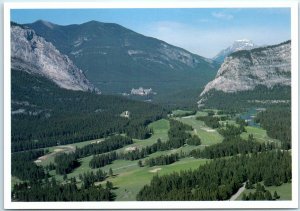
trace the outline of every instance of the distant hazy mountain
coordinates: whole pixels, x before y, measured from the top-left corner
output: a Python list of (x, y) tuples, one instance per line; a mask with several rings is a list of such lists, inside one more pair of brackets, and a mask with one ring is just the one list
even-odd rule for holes
[(89, 80), (102, 91), (108, 93), (119, 93), (130, 92), (131, 88), (142, 87), (150, 88), (159, 95), (164, 94), (169, 94), (176, 91), (196, 87), (203, 86), (215, 76), (217, 69), (216, 63), (211, 60), (191, 53), (183, 49), (171, 45), (160, 40), (144, 36), (121, 26), (117, 24), (92, 21), (83, 24), (63, 26), (58, 25), (44, 21), (39, 21), (27, 25), (58, 48), (60, 52), (68, 55), (78, 67), (82, 69)]
[(49, 79), (55, 83), (59, 86), (66, 89), (87, 91), (88, 90), (94, 90), (94, 88), (86, 78), (82, 71), (74, 65), (72, 61), (66, 56), (62, 54), (49, 42), (45, 41), (45, 39), (39, 36), (31, 29), (17, 25), (12, 23), (11, 28), (11, 61), (12, 69), (25, 71), (31, 74), (37, 74)]
[(234, 52), (242, 50), (250, 50), (254, 48), (258, 47), (258, 46), (254, 44), (251, 40), (246, 39), (242, 39), (240, 40), (236, 40), (232, 45), (225, 49), (224, 49), (221, 51), (214, 57), (212, 59), (217, 62), (222, 63), (227, 56)]
[(201, 94), (201, 99), (199, 103), (201, 104), (211, 97), (211, 93), (215, 91), (226, 93), (236, 93), (236, 92), (253, 90), (258, 87), (266, 87), (267, 89), (271, 89), (276, 86), (290, 86), (291, 82), (291, 41), (287, 41), (277, 45), (263, 47), (250, 50), (244, 50), (233, 53), (227, 57), (221, 66), (214, 80), (213, 80), (206, 85), (204, 90)]

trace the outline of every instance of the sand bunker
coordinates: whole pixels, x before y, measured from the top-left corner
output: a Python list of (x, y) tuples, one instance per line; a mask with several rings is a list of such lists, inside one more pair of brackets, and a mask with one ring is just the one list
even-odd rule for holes
[(154, 173), (155, 173), (161, 170), (161, 168), (156, 168), (154, 169), (149, 171), (149, 172)]
[(59, 152), (64, 151), (64, 149), (58, 148), (59, 149), (54, 149), (54, 152)]
[(96, 144), (104, 141), (104, 139), (102, 140), (92, 141), (91, 144)]
[(127, 151), (134, 151), (138, 148), (134, 146), (132, 147), (128, 147), (124, 150)]
[(216, 130), (215, 129), (205, 128), (200, 128), (206, 131), (207, 132), (215, 132)]

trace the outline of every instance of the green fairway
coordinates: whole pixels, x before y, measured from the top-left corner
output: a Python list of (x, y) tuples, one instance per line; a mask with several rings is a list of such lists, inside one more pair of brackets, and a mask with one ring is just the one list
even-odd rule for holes
[(187, 113), (192, 112), (191, 110), (181, 110), (180, 109), (172, 111), (172, 115), (176, 115), (174, 116), (179, 115), (183, 115)]
[[(291, 192), (292, 183), (285, 183), (280, 186), (275, 186), (265, 187), (265, 189), (270, 191), (272, 196), (276, 190), (277, 194), (281, 197), (277, 200), (291, 200), (292, 198), (292, 190)], [(253, 193), (256, 191), (253, 189), (245, 189), (241, 195), (236, 199), (241, 201), (243, 193), (248, 194), (251, 192)]]
[(115, 192), (117, 196), (116, 201), (126, 201), (135, 200), (136, 195), (143, 186), (149, 183), (152, 177), (157, 174), (160, 175), (168, 174), (174, 172), (178, 172), (182, 170), (194, 169), (199, 167), (199, 166), (204, 164), (208, 161), (205, 159), (186, 158), (170, 165), (165, 166), (143, 167), (139, 167), (136, 165), (129, 168), (121, 169), (120, 171), (116, 171), (117, 175), (118, 176), (110, 177), (107, 179), (112, 182), (116, 188)]
[[(162, 175), (169, 174), (173, 172), (179, 172), (182, 170), (194, 169), (210, 161), (207, 159), (195, 159), (189, 156), (190, 151), (194, 149), (204, 148), (206, 146), (221, 143), (223, 138), (216, 130), (209, 127), (202, 121), (196, 120), (196, 116), (206, 116), (207, 112), (203, 111), (199, 111), (194, 115), (173, 118), (191, 126), (194, 128), (190, 133), (200, 136), (202, 144), (198, 146), (191, 146), (186, 144), (180, 148), (164, 151), (158, 151), (140, 160), (144, 163), (146, 159), (158, 157), (159, 156), (177, 153), (181, 156), (185, 155), (186, 157), (179, 160), (179, 161), (169, 165), (149, 167), (148, 166), (140, 167), (138, 165), (138, 160), (131, 161), (129, 160), (116, 160), (100, 169), (108, 173), (110, 168), (113, 170), (113, 176), (106, 179), (105, 181), (96, 183), (96, 185), (111, 181), (117, 189), (113, 190), (116, 194), (116, 201), (134, 201), (137, 194), (143, 186), (150, 183), (151, 179), (154, 175)], [(168, 140), (168, 132), (170, 128), (170, 122), (166, 119), (162, 119), (147, 125), (154, 131), (150, 138), (144, 140), (134, 139), (132, 144), (116, 150), (117, 153), (124, 152), (135, 149), (140, 149), (153, 144), (156, 143), (157, 139), (161, 139), (163, 143)], [(76, 147), (80, 148), (84, 146), (98, 141), (102, 141), (104, 139), (99, 139), (72, 144), (57, 146), (48, 148), (49, 152), (40, 162), (36, 164), (45, 166), (54, 161), (54, 157), (59, 153), (74, 151)], [(80, 162), (80, 166), (67, 175), (67, 178), (75, 177), (79, 181), (79, 175), (91, 171), (95, 171), (99, 170), (90, 168), (89, 163), (93, 156), (89, 156), (77, 160)], [(266, 131), (260, 128), (248, 126), (246, 128), (247, 132), (242, 134), (242, 138), (247, 138), (249, 134), (253, 134), (256, 139), (262, 142), (275, 140), (271, 139), (266, 135)], [(272, 187), (266, 188), (272, 192), (276, 191), (281, 196), (280, 200), (291, 199), (291, 184), (285, 184), (279, 187)], [(55, 170), (50, 171), (50, 175), (54, 176), (57, 180), (64, 183), (63, 176), (55, 174)], [(18, 182), (17, 178), (12, 178), (12, 184)], [(183, 113), (188, 111), (177, 110), (176, 113)], [(228, 120), (230, 123), (235, 124), (235, 120)], [(77, 182), (79, 187), (81, 186), (81, 182)], [(245, 190), (245, 192), (252, 190)]]
[[(144, 147), (149, 146), (155, 143), (159, 137), (162, 141), (166, 141), (168, 139), (168, 135), (167, 134), (170, 127), (169, 122), (169, 121), (165, 119), (161, 119), (150, 124), (147, 126), (153, 130), (153, 135), (149, 138), (144, 140), (134, 139), (133, 138), (134, 144), (129, 145), (118, 150), (116, 152), (120, 152), (132, 147), (140, 148)], [(95, 139), (97, 140), (93, 140), (76, 143), (72, 144), (56, 146), (52, 147), (44, 148), (49, 150), (49, 154), (48, 154), (41, 159), (42, 160), (36, 163), (39, 165), (47, 166), (50, 162), (54, 163), (54, 158), (58, 153), (69, 152), (72, 150), (75, 150), (76, 147), (80, 148), (85, 146), (86, 145), (99, 142), (100, 141), (105, 140), (103, 139)]]
[(128, 150), (136, 148), (139, 149), (143, 148), (147, 146), (150, 146), (157, 142), (158, 139), (161, 139), (162, 142), (164, 142), (168, 140), (168, 131), (170, 127), (169, 121), (165, 119), (162, 119), (149, 124), (149, 126), (147, 126), (153, 130), (153, 133), (150, 138), (142, 140), (138, 139), (133, 139), (134, 144), (128, 145), (115, 151), (120, 152), (128, 151)]
[(175, 118), (178, 120), (186, 124), (191, 125), (194, 129), (193, 133), (199, 136), (203, 145), (211, 145), (219, 143), (221, 143), (223, 139), (223, 137), (214, 129), (207, 127), (203, 121), (196, 120), (196, 118), (194, 115), (193, 117), (185, 118), (184, 117), (180, 118)]
[(278, 140), (270, 138), (267, 134), (266, 132), (267, 131), (262, 128), (250, 126), (246, 126), (245, 128), (247, 132), (242, 133), (241, 136), (242, 138), (247, 139), (249, 134), (253, 134), (254, 138), (258, 141), (262, 143), (269, 142), (274, 142), (278, 144), (281, 143)]

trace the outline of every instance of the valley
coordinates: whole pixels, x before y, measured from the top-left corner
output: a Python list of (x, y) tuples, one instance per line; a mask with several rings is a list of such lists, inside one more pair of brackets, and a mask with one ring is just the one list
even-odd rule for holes
[(211, 60), (161, 40), (143, 35), (115, 23), (92, 21), (79, 24), (61, 25), (41, 20), (28, 24), (11, 23), (11, 166), (12, 202), (62, 201), (185, 201), (256, 200), (260, 201), (291, 200), (292, 185), (291, 86), (291, 40), (268, 46), (258, 46), (248, 39), (236, 40)]
[[(101, 170), (108, 173), (111, 169), (113, 174), (109, 176), (103, 181), (99, 182), (95, 181), (95, 185), (105, 185), (107, 181), (112, 182), (114, 187), (112, 191), (115, 195), (115, 201), (129, 201), (136, 200), (136, 197), (142, 187), (149, 184), (153, 176), (161, 176), (171, 174), (174, 172), (188, 171), (193, 170), (211, 161), (211, 159), (201, 158), (195, 158), (189, 154), (191, 151), (197, 149), (203, 150), (206, 146), (211, 146), (222, 143), (224, 137), (219, 134), (217, 130), (209, 127), (202, 121), (195, 119), (200, 116), (206, 116), (214, 111), (214, 116), (217, 116), (218, 110), (205, 110), (199, 111), (190, 116), (191, 111), (177, 110), (179, 111), (173, 111), (171, 116), (182, 116), (180, 117), (170, 117), (187, 125), (192, 126), (193, 130), (190, 133), (197, 136), (201, 139), (201, 146), (186, 145), (169, 150), (156, 152), (151, 154), (144, 158), (137, 160), (116, 160), (109, 164), (101, 168)], [(143, 148), (154, 144), (159, 138), (165, 143), (168, 139), (168, 133), (170, 126), (168, 119), (160, 119), (147, 126), (153, 131), (151, 137), (143, 140), (139, 139), (133, 139), (133, 144), (127, 145), (115, 151), (118, 153), (122, 153)], [(78, 143), (70, 145), (63, 145), (54, 147), (44, 148), (49, 153), (39, 158), (39, 162), (35, 161), (38, 166), (46, 167), (53, 163), (55, 155), (62, 153), (70, 153), (74, 152), (75, 148), (81, 148), (85, 146), (101, 142), (104, 139), (98, 139)], [(71, 178), (75, 178), (78, 188), (83, 184), (79, 176), (87, 172), (92, 172), (96, 173), (97, 169), (91, 168), (89, 164), (93, 156), (89, 156), (78, 159), (80, 165), (71, 172), (67, 174), (65, 179), (63, 175), (57, 174), (54, 169), (49, 171), (50, 178), (55, 178), (58, 182), (65, 183), (71, 182)], [(255, 141), (262, 143), (279, 143), (280, 141), (268, 137), (265, 130), (258, 126), (246, 126), (245, 131), (240, 135), (245, 141), (251, 133)], [(169, 165), (139, 166), (138, 161), (145, 163), (145, 160), (162, 156), (174, 154), (175, 153), (180, 154), (179, 160)], [(281, 195), (281, 200), (291, 200), (290, 196), (291, 186), (289, 182), (279, 186), (270, 187), (271, 192), (277, 191), (278, 194)], [(229, 124), (238, 125), (235, 120), (236, 115), (232, 116), (227, 119), (219, 122), (222, 124)], [(243, 193), (249, 193), (249, 189), (245, 189)], [(241, 195), (235, 200), (241, 200)], [(284, 186), (285, 191), (280, 190)]]

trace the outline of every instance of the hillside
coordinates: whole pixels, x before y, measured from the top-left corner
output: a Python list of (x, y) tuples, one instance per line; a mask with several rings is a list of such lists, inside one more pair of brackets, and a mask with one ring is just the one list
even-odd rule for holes
[[(148, 103), (134, 101), (121, 97), (115, 96), (101, 95), (90, 92), (77, 91), (62, 89), (50, 80), (42, 76), (30, 74), (26, 71), (12, 70), (12, 151), (19, 151), (63, 144), (66, 144), (103, 137), (113, 133), (126, 133), (131, 136), (140, 138), (147, 137), (148, 132), (145, 128), (148, 123), (166, 116), (166, 110), (159, 106)], [(125, 111), (130, 111), (130, 118), (125, 118), (120, 115)]]
[[(221, 66), (214, 80), (208, 83), (203, 91), (200, 95), (201, 100), (197, 103), (200, 105), (207, 104), (212, 99), (216, 100), (222, 95), (223, 95), (222, 99), (226, 100), (226, 96), (243, 95), (242, 93), (247, 93), (253, 96), (250, 100), (290, 100), (291, 69), (291, 40), (277, 45), (263, 47), (250, 50), (237, 51), (226, 58), (224, 62)], [(270, 99), (270, 95), (275, 98)], [(289, 94), (286, 93), (287, 90)]]
[(158, 94), (157, 96), (174, 93), (182, 90), (197, 87), (203, 87), (210, 80), (212, 80), (216, 73), (216, 65), (213, 61), (191, 53), (183, 49), (171, 45), (160, 40), (144, 36), (121, 26), (117, 24), (92, 21), (83, 24), (62, 26), (43, 21), (38, 21), (27, 25), (59, 49), (59, 51), (69, 56), (79, 68), (83, 70), (89, 80), (104, 93), (130, 93), (130, 90), (142, 87), (146, 89), (151, 89)]
[(94, 87), (87, 79), (81, 70), (73, 64), (73, 63), (67, 56), (60, 53), (51, 43), (47, 42), (44, 38), (37, 35), (34, 30), (12, 23), (11, 26), (11, 62), (12, 68), (19, 70), (25, 71), (31, 74), (39, 75), (51, 80), (60, 87), (67, 89), (74, 90), (80, 90), (84, 91), (91, 90), (98, 91)]

